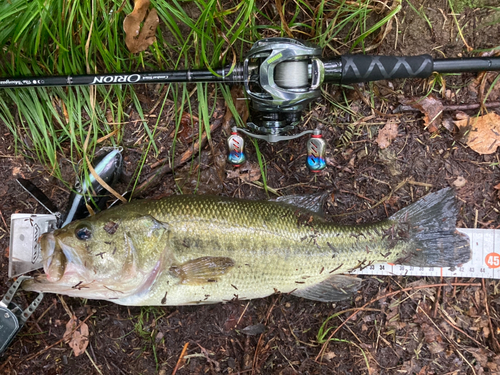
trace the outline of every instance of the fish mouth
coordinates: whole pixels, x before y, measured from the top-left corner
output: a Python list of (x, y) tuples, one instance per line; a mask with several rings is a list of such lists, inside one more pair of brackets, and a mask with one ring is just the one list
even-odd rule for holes
[(40, 239), (42, 251), (42, 256), (44, 260), (43, 265), (46, 276), (48, 281), (53, 282), (57, 282), (64, 276), (68, 262), (67, 258), (62, 249), (60, 242), (56, 238), (53, 233), (44, 233)]

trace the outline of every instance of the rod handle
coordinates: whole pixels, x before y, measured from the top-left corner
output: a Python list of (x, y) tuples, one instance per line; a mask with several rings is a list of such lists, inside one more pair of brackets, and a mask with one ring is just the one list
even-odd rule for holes
[(387, 80), (401, 78), (425, 78), (430, 76), (433, 71), (433, 59), (429, 54), (414, 56), (383, 56), (361, 55), (344, 55), (341, 57), (342, 61), (342, 74), (341, 83), (346, 84), (382, 80)]

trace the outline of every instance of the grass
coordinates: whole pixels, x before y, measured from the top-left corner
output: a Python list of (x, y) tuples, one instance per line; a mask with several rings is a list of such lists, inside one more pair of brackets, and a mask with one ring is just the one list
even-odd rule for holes
[[(196, 0), (191, 2), (152, 0), (152, 7), (157, 9), (160, 20), (156, 41), (147, 51), (132, 55), (125, 46), (122, 26), (125, 15), (132, 11), (131, 2), (120, 0), (10, 0), (0, 3), (0, 47), (5, 58), (0, 64), (0, 75), (5, 76), (36, 76), (177, 69), (185, 67), (211, 69), (240, 59), (255, 40), (271, 36), (290, 36), (309, 40), (332, 51), (367, 50), (371, 42), (397, 14), (401, 8), (400, 0), (391, 8), (381, 6), (381, 2), (369, 0), (354, 2), (342, 0), (278, 2), (280, 10), (269, 4), (263, 7), (252, 0), (225, 2)], [(44, 163), (54, 176), (61, 178), (61, 160), (69, 160), (77, 173), (78, 161), (82, 160), (83, 175), (89, 176), (86, 155), (90, 158), (100, 146), (122, 146), (123, 127), (129, 119), (131, 109), (136, 111), (141, 119), (143, 142), (137, 146), (143, 154), (130, 190), (138, 183), (148, 155), (158, 156), (160, 148), (155, 139), (161, 117), (154, 124), (143, 110), (134, 85), (115, 86), (6, 89), (0, 90), (0, 118), (14, 135), (16, 151)], [(170, 125), (179, 128), (179, 117), (185, 111), (200, 118), (199, 136), (202, 131), (208, 132), (215, 101), (219, 94), (229, 100), (228, 90), (221, 88), (213, 92), (213, 86), (202, 84), (196, 85), (196, 96), (190, 97), (192, 86), (180, 84), (167, 87), (160, 107), (163, 112), (171, 108), (168, 99), (174, 102), (176, 117)], [(265, 179), (265, 161), (256, 146), (257, 158)], [(169, 155), (175, 158), (175, 140)], [(197, 99), (198, 105), (190, 103), (193, 98)]]
[(147, 306), (149, 307), (141, 307), (140, 313), (135, 317), (136, 321), (134, 324), (134, 330), (138, 336), (142, 338), (145, 343), (146, 343), (141, 352), (138, 356), (143, 355), (141, 354), (150, 349), (152, 350), (155, 361), (156, 367), (156, 372), (159, 368), (159, 364), (156, 347), (156, 336), (158, 332), (155, 327), (157, 322), (164, 316), (165, 316), (165, 312), (158, 308), (153, 306), (153, 307)]
[(334, 314), (330, 316), (323, 322), (318, 331), (316, 338), (318, 344), (323, 344), (328, 341), (335, 342), (346, 343), (354, 346), (360, 350), (362, 354), (369, 373), (371, 372), (369, 362), (365, 352), (360, 346), (348, 340), (333, 338), (328, 339), (328, 333), (335, 327), (330, 327), (326, 328), (330, 320), (342, 314), (344, 312), (340, 312)]

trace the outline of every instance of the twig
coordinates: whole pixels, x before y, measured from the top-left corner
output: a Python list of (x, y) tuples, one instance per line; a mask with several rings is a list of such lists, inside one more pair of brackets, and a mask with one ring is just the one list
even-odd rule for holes
[[(117, 365), (112, 362), (110, 362), (112, 366), (116, 368), (122, 375), (128, 375), (124, 372), (122, 372), (124, 371), (120, 369)], [(106, 358), (105, 356), (104, 358)]]
[(412, 185), (424, 187), (432, 188), (434, 185), (427, 183), (419, 182), (412, 180), (408, 180), (408, 183)]
[[(443, 287), (439, 287), (437, 291), (437, 294), (434, 303), (433, 310), (433, 314), (432, 314), (434, 319), (436, 318), (438, 305), (439, 305), (439, 301), (442, 288)], [(443, 276), (441, 276), (440, 279), (440, 283), (443, 283)]]
[[(52, 303), (37, 319), (35, 322), (36, 325), (38, 325), (38, 324), (41, 320), (51, 308), (55, 306), (55, 303)], [(31, 326), (30, 327), (27, 332), (30, 333), (34, 326), (35, 325)]]
[(479, 346), (483, 347), (485, 349), (490, 351), (490, 349), (485, 346), (475, 339), (469, 335), (464, 331), (457, 326), (447, 318), (443, 312), (441, 310), (443, 309), (440, 309), (440, 314), (445, 321), (454, 329), (461, 333), (474, 342)]
[(3, 370), (4, 367), (9, 363), (12, 358), (12, 356), (9, 356), (5, 361), (4, 363), (0, 365), (0, 371)]
[(0, 216), (7, 231), (8, 231), (9, 227), (8, 227), (3, 215), (1, 209), (0, 211)]
[(341, 193), (353, 194), (360, 198), (364, 199), (368, 201), (373, 204), (373, 203), (377, 203), (375, 201), (362, 195), (357, 193), (353, 191), (340, 190)]
[[(37, 353), (31, 356), (25, 358), (20, 361), (19, 363), (21, 363), (25, 361), (29, 361), (35, 358), (61, 343), (65, 340), (67, 336), (65, 335), (66, 336), (62, 338), (53, 344), (43, 349)], [(94, 310), (82, 321), (71, 331), (70, 335), (74, 333), (77, 330), (94, 314), (95, 314), (96, 310)]]
[[(442, 111), (462, 111), (478, 109), (481, 107), (481, 103), (476, 103), (472, 104), (452, 105), (444, 105)], [(409, 105), (401, 105), (394, 109), (393, 113), (410, 112), (420, 112), (420, 110)], [(483, 105), (487, 108), (495, 108), (500, 107), (500, 102), (490, 102)]]
[[(185, 163), (194, 155), (199, 151), (200, 147), (204, 145), (207, 140), (207, 134), (203, 132), (201, 142), (200, 140), (196, 142), (186, 151), (181, 155), (180, 159), (177, 159), (173, 166), (167, 165), (158, 168), (147, 176), (145, 181), (136, 188), (133, 193), (133, 197), (137, 196), (144, 192), (147, 188), (151, 187), (153, 182), (158, 179), (162, 177), (166, 174), (171, 172)], [(217, 118), (210, 127), (210, 133), (211, 133), (220, 127), (222, 123), (222, 118)], [(165, 158), (155, 164), (157, 164), (161, 162), (164, 163), (168, 161), (168, 158)]]
[(486, 311), (488, 318), (490, 333), (493, 349), (495, 353), (499, 353), (500, 349), (500, 346), (497, 339), (496, 339), (493, 327), (489, 310), (488, 296), (485, 283), (485, 279), (481, 279), (482, 283), (484, 298), (485, 299), (484, 303)]
[(178, 369), (179, 368), (183, 358), (187, 350), (187, 348), (189, 344), (189, 342), (186, 342), (184, 346), (177, 362), (176, 365), (173, 370), (172, 375), (175, 375)]
[[(252, 363), (252, 375), (255, 371), (255, 367), (257, 363), (257, 358), (260, 347), (260, 346), (264, 333), (261, 333), (256, 347), (254, 357)], [(268, 312), (264, 321), (264, 324), (267, 324), (269, 318), (271, 313), (274, 308), (279, 297), (279, 296), (275, 298), (273, 303), (268, 311)]]
[(246, 311), (249, 305), (250, 301), (249, 300), (245, 307), (236, 324), (236, 326), (238, 326)]
[(441, 335), (443, 337), (452, 345), (459, 356), (468, 364), (472, 371), (474, 375), (476, 375), (476, 372), (474, 368), (471, 364), (459, 350), (459, 346), (456, 342), (451, 339), (446, 335), (443, 332), (437, 325), (430, 317), (420, 305), (418, 305), (417, 308), (421, 308), (420, 309), (427, 318), (434, 326), (436, 329)]
[(441, 284), (436, 284), (417, 286), (405, 288), (400, 290), (388, 293), (382, 296), (377, 297), (368, 302), (352, 314), (344, 321), (331, 333), (329, 337), (323, 345), (315, 359), (316, 363), (323, 354), (327, 346), (330, 341), (339, 330), (352, 318), (360, 311), (368, 306), (373, 303), (381, 299), (389, 297), (403, 292), (421, 289), (438, 287), (445, 286), (481, 286), (481, 283), (452, 283), (450, 284), (445, 283)]
[(88, 350), (85, 350), (85, 352), (92, 364), (97, 371), (100, 375), (103, 375), (100, 369), (99, 369), (94, 361), (88, 352)]
[(63, 296), (59, 295), (58, 296), (58, 297), (64, 309), (68, 315), (70, 319), (72, 318), (74, 314), (69, 308), (65, 301)]
[[(398, 184), (395, 189), (390, 192), (387, 196), (383, 198), (378, 202), (374, 205), (369, 208), (371, 210), (375, 208), (386, 201), (391, 198), (394, 193), (400, 189), (407, 183), (409, 179), (407, 178)], [(334, 217), (342, 217), (362, 213), (368, 210), (358, 210), (360, 211), (350, 212), (331, 216)]]

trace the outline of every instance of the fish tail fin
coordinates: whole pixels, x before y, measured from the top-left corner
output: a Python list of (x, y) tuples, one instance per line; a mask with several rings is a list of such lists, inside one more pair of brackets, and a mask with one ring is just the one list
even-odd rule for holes
[(389, 220), (398, 222), (398, 228), (406, 226), (409, 231), (409, 250), (393, 263), (397, 264), (421, 267), (453, 267), (468, 262), (472, 256), (468, 236), (456, 231), (456, 221), (458, 210), (453, 189), (446, 188), (428, 195), (391, 216)]

